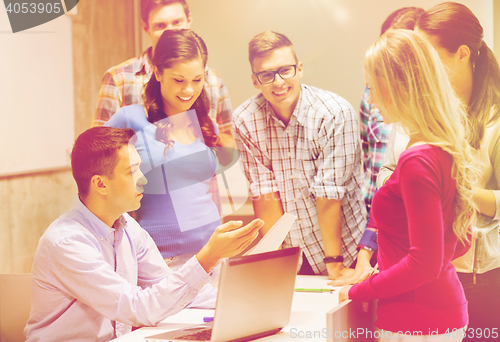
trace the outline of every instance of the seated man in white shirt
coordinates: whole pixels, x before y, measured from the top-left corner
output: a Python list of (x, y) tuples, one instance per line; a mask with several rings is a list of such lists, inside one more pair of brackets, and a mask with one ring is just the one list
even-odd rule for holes
[(54, 221), (41, 237), (35, 256), (32, 272), (32, 309), (25, 331), (28, 341), (107, 341), (130, 331), (132, 326), (153, 326), (168, 316), (177, 313), (193, 301), (200, 289), (212, 279), (211, 270), (220, 259), (233, 256), (244, 250), (255, 238), (264, 222), (257, 220), (242, 228), (240, 222), (230, 222), (218, 227), (207, 244), (190, 260), (176, 272), (169, 269), (150, 236), (125, 212), (138, 209), (142, 195), (142, 186), (147, 182), (140, 170), (141, 159), (129, 139), (135, 138), (133, 131), (107, 127), (95, 127), (81, 134), (76, 141), (71, 156), (73, 175), (77, 183), (79, 194), (73, 208)]

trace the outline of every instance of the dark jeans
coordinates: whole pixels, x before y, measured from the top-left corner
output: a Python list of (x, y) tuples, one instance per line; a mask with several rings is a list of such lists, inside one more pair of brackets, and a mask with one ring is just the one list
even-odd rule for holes
[[(476, 274), (476, 284), (473, 284), (473, 274), (469, 273), (457, 273), (464, 289), (465, 295), (468, 301), (469, 324), (467, 330), (467, 337), (462, 341), (492, 341), (497, 339), (491, 337), (492, 332), (495, 331), (500, 335), (500, 268), (499, 268), (480, 274)], [(491, 329), (498, 328), (495, 330)]]

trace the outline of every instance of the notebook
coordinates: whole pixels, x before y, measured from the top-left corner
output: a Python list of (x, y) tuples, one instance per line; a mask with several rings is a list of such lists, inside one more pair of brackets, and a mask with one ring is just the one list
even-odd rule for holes
[(280, 247), (289, 231), (290, 231), (297, 218), (293, 215), (288, 213), (284, 213), (284, 214), (262, 238), (256, 245), (243, 254), (248, 255), (267, 252), (276, 250)]
[[(290, 318), (296, 273), (300, 252), (299, 246), (270, 252), (226, 259), (222, 262), (215, 313), (213, 322), (208, 324), (202, 324), (151, 336), (144, 338), (148, 342), (183, 341), (247, 341), (275, 334), (288, 324)], [(202, 336), (209, 333), (205, 332), (210, 330), (210, 335)]]

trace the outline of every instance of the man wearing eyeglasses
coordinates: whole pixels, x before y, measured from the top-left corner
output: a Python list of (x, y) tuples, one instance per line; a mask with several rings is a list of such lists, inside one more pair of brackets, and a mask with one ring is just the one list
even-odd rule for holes
[(303, 65), (297, 58), (291, 41), (283, 34), (267, 31), (254, 36), (249, 44), (249, 58), (253, 74), (251, 76), (253, 84), (261, 93), (249, 99), (236, 109), (233, 121), (236, 142), (241, 155), (242, 166), (249, 183), (256, 217), (263, 219), (265, 224), (261, 231), (266, 234), (285, 211), (294, 214), (298, 219), (284, 242), (284, 247), (301, 246), (303, 253), (300, 274), (327, 274), (334, 280), (347, 272), (345, 266), (350, 266), (356, 255), (356, 248), (366, 222), (366, 211), (360, 188), (361, 181), (361, 152), (356, 111), (347, 101), (336, 94), (299, 83), (303, 73)]

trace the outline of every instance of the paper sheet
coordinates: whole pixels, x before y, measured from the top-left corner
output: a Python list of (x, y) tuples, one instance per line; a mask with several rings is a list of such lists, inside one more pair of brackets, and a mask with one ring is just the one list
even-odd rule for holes
[(285, 213), (275, 224), (269, 231), (254, 247), (247, 251), (244, 255), (249, 255), (267, 252), (274, 251), (278, 249), (284, 240), (294, 223), (296, 218), (293, 214)]

